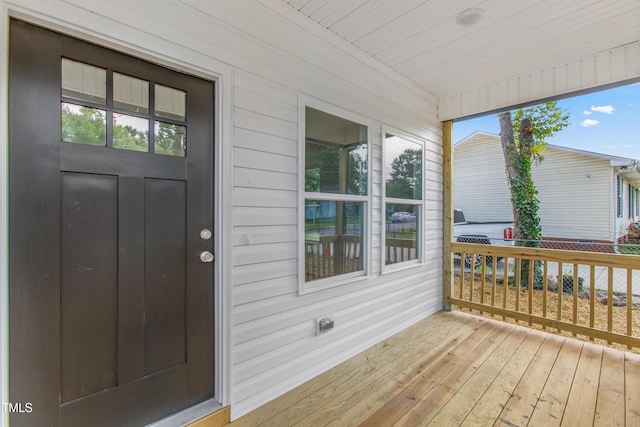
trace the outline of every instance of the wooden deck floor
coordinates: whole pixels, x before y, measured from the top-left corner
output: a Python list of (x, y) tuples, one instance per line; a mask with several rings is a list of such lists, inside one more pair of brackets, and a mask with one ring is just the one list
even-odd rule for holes
[(598, 345), (458, 312), (440, 312), (347, 361), (232, 423), (233, 426), (394, 426), (592, 426), (640, 426), (640, 355), (623, 352)]

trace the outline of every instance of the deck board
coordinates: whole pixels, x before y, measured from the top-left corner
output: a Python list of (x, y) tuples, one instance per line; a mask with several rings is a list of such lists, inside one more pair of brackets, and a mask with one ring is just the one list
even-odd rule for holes
[(440, 312), (378, 344), (306, 383), (233, 422), (231, 426), (421, 426), (425, 425), (470, 426), (555, 426), (564, 425), (627, 426), (638, 425), (640, 418), (640, 357), (635, 354), (461, 312)]

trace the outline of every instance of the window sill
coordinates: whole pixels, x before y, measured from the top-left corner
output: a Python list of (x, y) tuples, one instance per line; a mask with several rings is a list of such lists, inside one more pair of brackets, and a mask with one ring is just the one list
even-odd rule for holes
[(359, 282), (368, 279), (370, 276), (363, 271), (351, 273), (338, 276), (321, 279), (315, 281), (302, 283), (299, 285), (298, 294), (303, 295), (309, 294), (337, 287)]

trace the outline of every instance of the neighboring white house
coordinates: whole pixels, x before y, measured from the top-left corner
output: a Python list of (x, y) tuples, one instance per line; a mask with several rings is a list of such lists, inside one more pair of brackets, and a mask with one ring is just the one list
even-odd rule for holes
[[(532, 177), (539, 193), (542, 234), (545, 239), (593, 240), (603, 242), (616, 242), (627, 234), (630, 223), (638, 221), (639, 216), (640, 166), (637, 160), (548, 144), (543, 154), (543, 162), (532, 167)], [(464, 211), (467, 219), (475, 221), (511, 221), (513, 217), (509, 189), (505, 173), (505, 164), (499, 135), (477, 131), (454, 145), (454, 205)]]
[[(474, 27), (467, 14), (472, 2), (269, 0), (0, 0), (0, 231), (0, 399), (3, 403), (0, 425), (25, 426), (56, 425), (143, 425), (177, 412), (184, 421), (229, 405), (233, 420), (443, 308), (445, 204), (447, 200), (448, 121), (640, 78), (637, 0), (567, 4), (547, 0), (533, 8), (526, 2), (483, 1), (484, 18)], [(389, 186), (392, 165), (410, 156), (423, 164)], [(614, 167), (602, 171), (612, 192)], [(513, 16), (525, 16), (529, 31), (514, 23)], [(388, 255), (391, 243), (406, 251)], [(398, 211), (403, 221), (388, 221)], [(339, 255), (343, 262), (323, 262)]]

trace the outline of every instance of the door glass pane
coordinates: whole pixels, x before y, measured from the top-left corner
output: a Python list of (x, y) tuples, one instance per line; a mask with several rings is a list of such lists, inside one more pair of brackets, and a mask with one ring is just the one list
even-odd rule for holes
[(106, 104), (106, 70), (101, 68), (75, 61), (62, 58), (62, 95), (66, 97), (104, 105)]
[(106, 146), (106, 112), (103, 110), (62, 102), (61, 105), (61, 140), (66, 142), (98, 146)]
[(419, 210), (419, 205), (392, 204), (386, 203), (385, 246), (385, 265), (393, 264), (405, 261), (418, 259), (418, 242), (419, 231), (418, 226), (421, 222), (418, 220)]
[(364, 220), (364, 202), (356, 202), (313, 200), (306, 199), (305, 204), (305, 277), (307, 282), (320, 279), (364, 270), (364, 247), (363, 242)]
[(186, 143), (186, 127), (162, 122), (156, 121), (154, 126), (155, 148), (155, 153), (181, 157), (185, 157)]
[(155, 115), (167, 118), (181, 121), (185, 121), (186, 117), (186, 92), (179, 90), (156, 84), (155, 87)]
[(149, 82), (140, 79), (113, 72), (113, 97), (114, 107), (128, 110), (133, 112), (144, 113), (149, 113)]
[(122, 114), (113, 113), (113, 147), (115, 148), (147, 152), (148, 150), (149, 120), (142, 118), (130, 116)]

